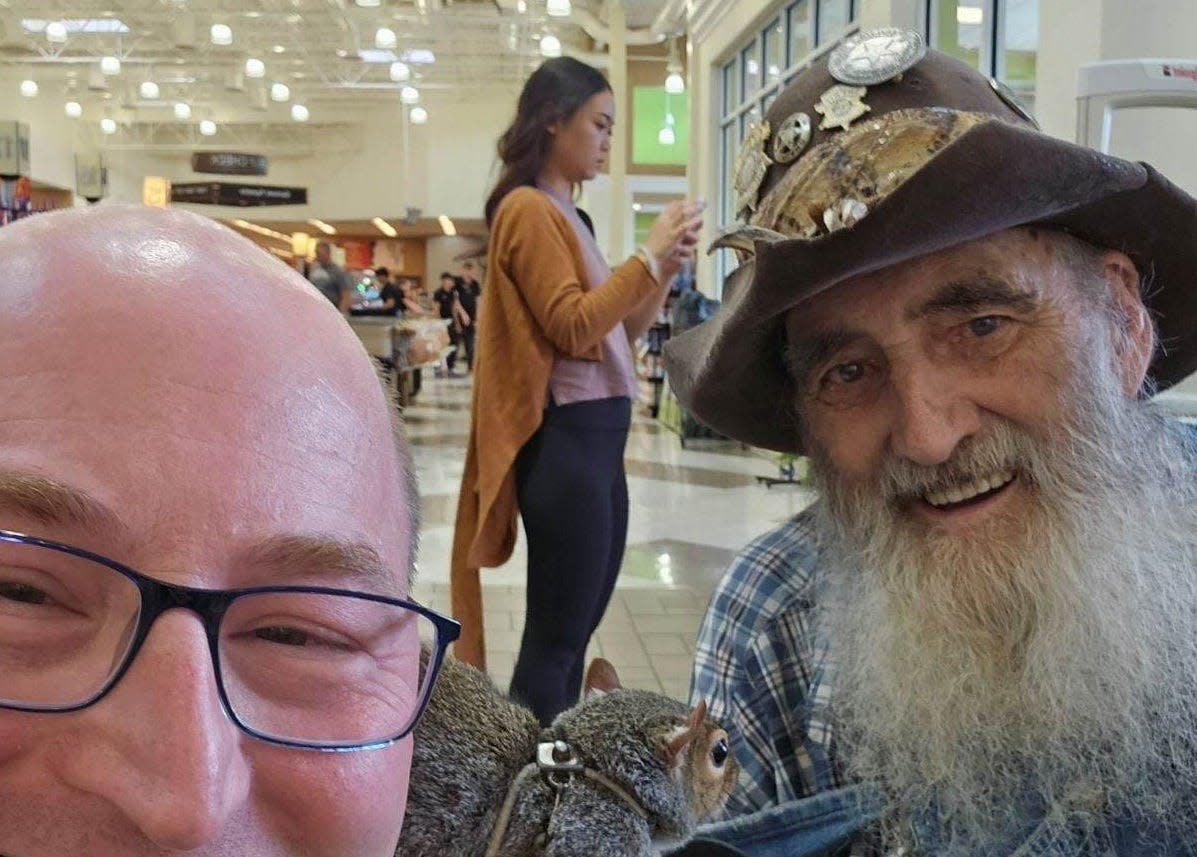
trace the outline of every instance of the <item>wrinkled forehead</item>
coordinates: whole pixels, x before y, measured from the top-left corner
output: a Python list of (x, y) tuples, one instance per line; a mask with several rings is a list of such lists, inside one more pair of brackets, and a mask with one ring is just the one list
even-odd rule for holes
[(1064, 273), (1060, 248), (1061, 235), (1049, 230), (1016, 227), (983, 238), (843, 280), (792, 309), (787, 316), (786, 327), (792, 333), (823, 326), (842, 326), (854, 321), (866, 320), (896, 322), (915, 316), (921, 306), (946, 290), (979, 287), (995, 295), (1003, 286), (1010, 291), (1045, 298), (1054, 295)]

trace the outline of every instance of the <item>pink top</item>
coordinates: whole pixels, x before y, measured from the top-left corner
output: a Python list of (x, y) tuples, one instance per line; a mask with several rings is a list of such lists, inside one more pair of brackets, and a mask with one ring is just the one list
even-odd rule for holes
[[(628, 397), (636, 400), (639, 393), (631, 348), (624, 325), (620, 323), (607, 333), (602, 342), (602, 362), (567, 357), (559, 353), (555, 355), (549, 383), (549, 391), (555, 404), (568, 404), (614, 397)], [(549, 197), (570, 223), (577, 235), (585, 265), (583, 284), (588, 289), (598, 288), (609, 278), (610, 270), (593, 235), (578, 214), (572, 200), (563, 200), (542, 186), (542, 191)]]

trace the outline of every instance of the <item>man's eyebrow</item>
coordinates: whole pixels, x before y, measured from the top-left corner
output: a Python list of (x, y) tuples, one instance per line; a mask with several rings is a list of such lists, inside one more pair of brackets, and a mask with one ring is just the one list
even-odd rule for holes
[(967, 312), (985, 308), (1006, 307), (1027, 313), (1040, 305), (1040, 298), (1035, 292), (1017, 288), (1002, 280), (982, 275), (976, 279), (949, 283), (920, 305), (907, 310), (905, 319), (912, 321), (941, 312)]
[(814, 369), (829, 359), (850, 343), (861, 338), (859, 334), (839, 328), (816, 331), (807, 335), (799, 334), (786, 348), (786, 364), (795, 382), (801, 387)]
[(385, 581), (390, 577), (397, 583), (406, 583), (406, 575), (396, 573), (391, 575), (387, 566), (374, 548), (364, 543), (323, 536), (295, 535), (281, 535), (268, 538), (250, 548), (242, 557), (249, 564), (269, 568), (289, 577), (347, 578), (373, 582)]
[(85, 492), (49, 478), (32, 473), (0, 469), (0, 510), (25, 516), (43, 524), (53, 524), (93, 530), (102, 529), (120, 533), (129, 533), (129, 527), (123, 523), (117, 513)]

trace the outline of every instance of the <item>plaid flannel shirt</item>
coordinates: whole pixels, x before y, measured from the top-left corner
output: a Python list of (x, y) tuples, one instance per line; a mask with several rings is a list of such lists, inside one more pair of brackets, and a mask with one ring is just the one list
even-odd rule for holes
[(699, 632), (691, 688), (691, 701), (706, 700), (710, 715), (727, 725), (740, 771), (739, 781), (724, 810), (727, 817), (747, 814), (844, 785), (834, 759), (834, 744), (828, 719), (828, 684), (823, 680), (827, 667), (824, 649), (812, 639), (815, 578), (819, 557), (809, 510), (755, 539), (734, 559), (712, 597)]

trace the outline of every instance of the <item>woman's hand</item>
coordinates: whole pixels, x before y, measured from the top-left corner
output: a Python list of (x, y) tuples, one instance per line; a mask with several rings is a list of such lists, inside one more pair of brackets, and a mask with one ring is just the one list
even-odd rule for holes
[(701, 200), (690, 202), (675, 201), (669, 204), (654, 222), (644, 243), (644, 248), (655, 258), (662, 282), (666, 282), (676, 275), (685, 261), (693, 257), (703, 223), (701, 214), (706, 204)]

